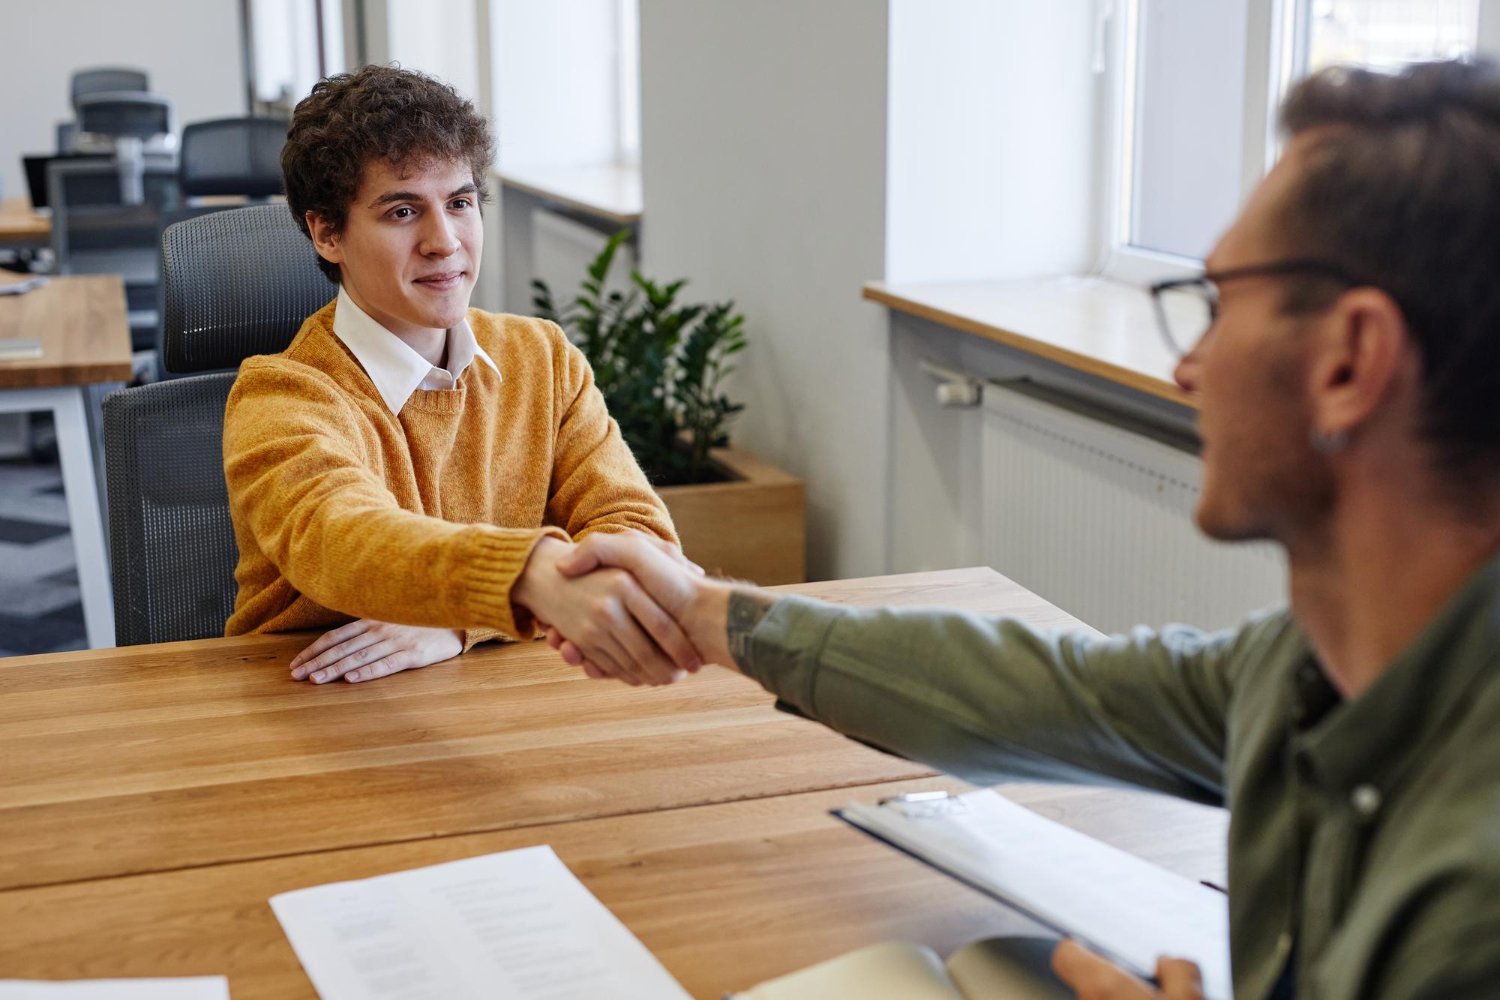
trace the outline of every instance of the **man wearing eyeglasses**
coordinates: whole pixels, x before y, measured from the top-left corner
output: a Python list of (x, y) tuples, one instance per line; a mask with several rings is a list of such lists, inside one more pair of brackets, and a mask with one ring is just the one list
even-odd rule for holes
[[(705, 660), (737, 666), (796, 711), (860, 739), (984, 784), (1017, 779), (1108, 780), (1229, 806), (1231, 947), (1236, 998), (1443, 1000), (1500, 996), (1500, 145), (1500, 71), (1488, 64), (1439, 63), (1413, 67), (1398, 77), (1330, 70), (1299, 84), (1282, 112), (1290, 144), (1195, 279), (1154, 288), (1163, 327), (1186, 349), (1175, 379), (1199, 401), (1204, 481), (1196, 522), (1218, 540), (1275, 539), (1288, 553), (1290, 606), (1216, 635), (1176, 626), (1109, 637), (1037, 633), (1014, 621), (957, 612), (853, 609), (771, 595), (693, 576), (630, 538), (588, 539), (568, 570), (623, 565), (679, 620)], [(1068, 942), (1055, 952), (1054, 969), (1084, 997), (1198, 997), (1198, 979), (1190, 963), (1163, 961), (1155, 984), (1139, 981)], [(552, 638), (572, 663), (583, 659), (562, 636)]]

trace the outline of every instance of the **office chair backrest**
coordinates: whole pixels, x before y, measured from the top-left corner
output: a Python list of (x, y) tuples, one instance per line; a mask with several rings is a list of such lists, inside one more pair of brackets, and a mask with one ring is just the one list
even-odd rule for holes
[(180, 374), (235, 367), (247, 356), (283, 351), (303, 321), (337, 294), (317, 266), (315, 250), (297, 226), (286, 205), (277, 203), (227, 210), (170, 225), (162, 237), (161, 264), (163, 279), (163, 362), (168, 371)]
[[(47, 165), (47, 201), (53, 212), (51, 231), (54, 254), (61, 274), (73, 272), (75, 259), (79, 254), (102, 251), (134, 251), (146, 254), (149, 270), (154, 270), (156, 241), (160, 216), (175, 207), (179, 201), (177, 173), (174, 167), (150, 164), (133, 168), (108, 158), (60, 158)], [(127, 182), (123, 172), (128, 169), (136, 170), (143, 199), (137, 204), (126, 204), (123, 195)]]
[[(234, 604), (233, 571), (238, 559), (222, 466), (222, 413), (236, 373), (230, 371), (176, 379), (116, 392), (104, 402), (105, 446), (117, 642), (124, 645), (220, 635)], [(167, 229), (162, 241), (163, 351), (175, 373), (237, 366), (245, 356), (284, 350), (306, 317), (327, 303), (335, 291), (317, 268), (310, 243), (296, 227), (285, 204), (272, 204), (225, 211), (181, 222)]]
[(280, 155), (287, 133), (287, 121), (275, 118), (242, 117), (196, 122), (185, 126), (182, 132), (179, 155), (180, 185), (185, 196), (243, 195), (248, 197), (265, 198), (282, 193)]
[(103, 403), (110, 546), (117, 644), (126, 645), (221, 636), (235, 599), (234, 571), (238, 558), (222, 465), (223, 410), (236, 373), (224, 372), (144, 385), (112, 393)]
[(145, 71), (123, 67), (98, 67), (75, 71), (71, 79), (70, 101), (76, 110), (80, 97), (103, 92), (145, 92), (149, 90), (149, 80)]
[(123, 138), (146, 139), (171, 132), (172, 103), (168, 98), (144, 93), (121, 91), (106, 91), (81, 96), (75, 102), (79, 131)]

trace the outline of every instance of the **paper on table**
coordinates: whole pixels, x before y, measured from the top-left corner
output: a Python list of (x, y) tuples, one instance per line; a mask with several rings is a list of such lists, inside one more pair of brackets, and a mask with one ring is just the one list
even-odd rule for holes
[(650, 953), (575, 877), (548, 846), (537, 846), (355, 881), (336, 883), (279, 894), (269, 902), (322, 1000), (585, 1000), (605, 996), (627, 1000), (689, 997)]
[(43, 276), (34, 276), (14, 281), (0, 282), (0, 295), (21, 295), (33, 290), (43, 287), (47, 284), (47, 278)]
[(854, 804), (838, 812), (842, 818), (994, 896), (1012, 904), (1061, 933), (1076, 937), (1143, 976), (1153, 975), (1158, 956), (1188, 957), (1200, 965), (1207, 1000), (1228, 1000), (1231, 994), (1226, 896), (1043, 817), (988, 790), (928, 802), (903, 803), (894, 799), (881, 806)]
[(230, 1000), (227, 978), (220, 976), (206, 977), (92, 980), (58, 982), (38, 981), (0, 980), (0, 1000)]
[(0, 361), (37, 359), (44, 355), (40, 341), (32, 339), (5, 338), (0, 340)]

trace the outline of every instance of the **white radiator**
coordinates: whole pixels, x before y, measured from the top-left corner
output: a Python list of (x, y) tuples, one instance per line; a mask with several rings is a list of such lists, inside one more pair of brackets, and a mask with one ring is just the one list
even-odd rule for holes
[(1250, 612), (1285, 600), (1285, 568), (1280, 549), (1266, 543), (1227, 545), (1209, 541), (1196, 529), (1191, 516), (1202, 485), (1199, 458), (1166, 444), (993, 384), (985, 388), (982, 413), (981, 538), (986, 563), (1103, 632), (1121, 631), (1135, 625), (1181, 622), (1213, 629), (1237, 624)]

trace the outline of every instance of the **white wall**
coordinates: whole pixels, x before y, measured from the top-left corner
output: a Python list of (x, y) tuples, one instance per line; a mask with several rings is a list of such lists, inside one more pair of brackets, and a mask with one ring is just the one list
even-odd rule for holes
[(690, 277), (686, 293), (698, 300), (734, 298), (747, 317), (748, 346), (731, 392), (748, 404), (732, 430), (736, 440), (807, 480), (809, 508), (809, 572), (816, 577), (875, 575), (884, 569), (888, 378), (886, 312), (860, 299), (861, 283), (884, 273), (887, 5), (869, 0), (756, 0), (641, 0), (643, 270), (662, 279)]
[(619, 6), (616, 0), (568, 0), (564, 3), (529, 0), (490, 0), (494, 87), (499, 144), (499, 161), (502, 167), (597, 165), (617, 161), (620, 107), (617, 97)]
[(481, 97), (476, 46), (476, 0), (443, 0), (440, 7), (429, 0), (386, 0), (388, 19), (388, 55), (386, 59), (439, 78), (477, 105)]
[(957, 281), (1086, 271), (1095, 252), (1093, 191), (1096, 87), (1090, 68), (1096, 27), (1094, 0), (943, 0), (890, 0), (889, 160), (886, 280), (894, 282)]
[(100, 65), (127, 65), (147, 70), (152, 90), (174, 101), (176, 126), (200, 119), (246, 112), (238, 0), (47, 0), (3, 5), (5, 56), (0, 61), (0, 114), (0, 172), (5, 196), (26, 193), (20, 158), (23, 153), (48, 153), (55, 148), (55, 123), (71, 118), (69, 80), (74, 69)]

